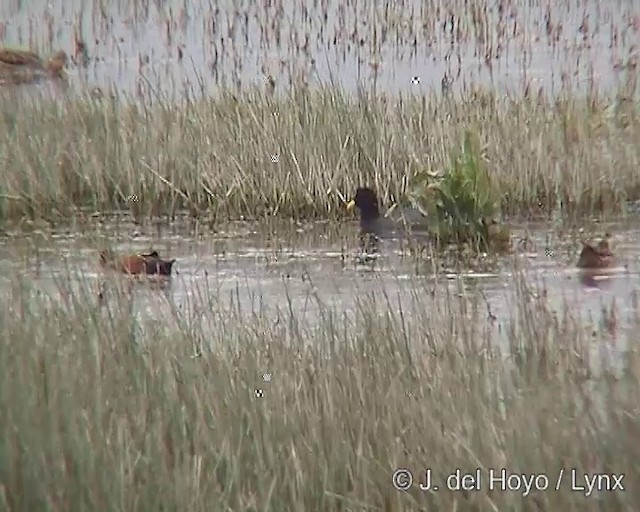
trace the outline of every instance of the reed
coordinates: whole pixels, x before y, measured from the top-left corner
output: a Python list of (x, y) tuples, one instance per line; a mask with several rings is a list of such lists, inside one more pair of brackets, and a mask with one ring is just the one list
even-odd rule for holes
[[(100, 309), (86, 285), (73, 285), (74, 279), (62, 279), (49, 297), (31, 282), (14, 278), (0, 300), (0, 460), (0, 501), (6, 510), (138, 510), (179, 509), (200, 510), (534, 510), (585, 509), (595, 505), (607, 510), (633, 510), (640, 496), (638, 482), (638, 351), (612, 348), (610, 334), (577, 315), (570, 303), (554, 309), (541, 289), (532, 289), (521, 280), (509, 300), (514, 307), (505, 315), (487, 319), (486, 304), (462, 292), (431, 295), (423, 282), (413, 280), (411, 298), (401, 306), (384, 289), (359, 298), (356, 310), (349, 313), (317, 303), (319, 317), (313, 323), (286, 308), (260, 301), (261, 306), (240, 308), (236, 300), (202, 287), (197, 291), (203, 302), (180, 309), (158, 296), (151, 314), (136, 314), (139, 291), (112, 291)], [(545, 475), (550, 483), (547, 492), (489, 489), (489, 468), (516, 473)], [(571, 469), (583, 486), (585, 474), (623, 473), (626, 492), (594, 492), (571, 490)], [(443, 478), (457, 469), (483, 474), (479, 491), (445, 491)], [(410, 491), (397, 491), (391, 481), (396, 468), (408, 468), (417, 478)], [(441, 491), (421, 492), (415, 485), (429, 467)], [(559, 491), (554, 490), (562, 468), (566, 471)], [(596, 356), (606, 347), (613, 360)]]
[(338, 89), (303, 90), (281, 99), (256, 90), (209, 99), (173, 103), (133, 104), (115, 99), (86, 99), (61, 102), (4, 102), (0, 119), (0, 217), (5, 221), (23, 218), (59, 219), (71, 216), (80, 209), (102, 212), (125, 208), (140, 220), (187, 210), (199, 218), (237, 219), (282, 216), (297, 219), (338, 218), (344, 214), (342, 199), (362, 184), (372, 184), (386, 203), (403, 200), (424, 168), (443, 171), (450, 167), (450, 156), (468, 131), (476, 135), (486, 161), (484, 167), (500, 198), (501, 213), (526, 217), (562, 213), (562, 217), (623, 211), (629, 201), (640, 200), (638, 104), (620, 99), (610, 102), (584, 96), (570, 96), (553, 101), (537, 97), (514, 97), (480, 90), (457, 99), (432, 96), (391, 98), (363, 93), (355, 98)]

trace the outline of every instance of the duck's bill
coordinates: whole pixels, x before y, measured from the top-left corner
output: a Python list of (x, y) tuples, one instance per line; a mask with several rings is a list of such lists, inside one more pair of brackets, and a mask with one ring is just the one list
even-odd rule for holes
[(350, 211), (355, 207), (355, 199), (354, 201), (353, 199), (349, 201), (346, 206), (347, 210)]

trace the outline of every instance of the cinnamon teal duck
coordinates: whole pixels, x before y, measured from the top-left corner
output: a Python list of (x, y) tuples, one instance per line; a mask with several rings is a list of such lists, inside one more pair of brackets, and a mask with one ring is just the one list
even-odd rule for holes
[(615, 265), (616, 260), (611, 248), (610, 243), (612, 236), (608, 231), (599, 243), (594, 246), (583, 241), (583, 248), (581, 252), (577, 263), (577, 267), (583, 269), (604, 269), (609, 268)]
[(54, 53), (44, 62), (36, 52), (27, 50), (4, 48), (0, 48), (0, 84), (4, 83), (9, 84), (19, 84), (35, 82), (44, 78), (64, 78), (64, 68), (68, 59), (67, 54), (62, 50)]
[(102, 267), (130, 275), (151, 275), (170, 276), (175, 259), (169, 260), (162, 260), (155, 250), (149, 253), (145, 253), (129, 255), (117, 255), (108, 250), (102, 250), (99, 259)]

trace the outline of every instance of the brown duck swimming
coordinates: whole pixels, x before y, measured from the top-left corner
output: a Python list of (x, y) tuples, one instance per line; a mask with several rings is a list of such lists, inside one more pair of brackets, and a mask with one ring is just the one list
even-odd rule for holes
[(130, 275), (153, 275), (170, 276), (172, 271), (172, 267), (176, 260), (165, 260), (161, 259), (155, 250), (149, 253), (136, 254), (130, 255), (117, 255), (107, 249), (100, 252), (100, 263), (103, 268), (106, 268)]
[(511, 233), (509, 227), (500, 223), (494, 219), (482, 219), (482, 225), (485, 232), (484, 235), (488, 244), (492, 247), (500, 252), (512, 252), (511, 241)]
[(49, 57), (46, 62), (42, 60), (40, 56), (33, 51), (16, 49), (0, 48), (0, 84), (5, 83), (16, 84), (31, 83), (46, 78), (64, 78), (64, 68), (68, 59), (67, 54), (62, 50), (60, 50)]
[(611, 234), (607, 232), (602, 240), (595, 246), (583, 242), (583, 248), (580, 254), (577, 266), (578, 268), (587, 269), (605, 269), (614, 266), (616, 262), (615, 257), (610, 246)]

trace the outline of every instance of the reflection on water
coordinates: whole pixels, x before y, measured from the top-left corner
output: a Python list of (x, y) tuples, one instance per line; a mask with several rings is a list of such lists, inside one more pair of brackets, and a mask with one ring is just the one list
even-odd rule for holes
[(420, 93), (445, 87), (457, 91), (475, 84), (489, 84), (501, 90), (544, 90), (553, 93), (567, 86), (584, 91), (607, 90), (624, 81), (635, 59), (640, 37), (640, 15), (634, 2), (486, 2), (421, 2), (417, 0), (369, 3), (332, 0), (317, 2), (186, 2), (179, 0), (156, 2), (88, 2), (81, 0), (33, 0), (32, 2), (0, 2), (0, 40), (1, 44), (64, 49), (81, 65), (70, 68), (74, 90), (85, 84), (145, 97), (212, 94), (221, 85), (236, 87), (263, 85), (272, 76), (277, 90), (288, 90), (291, 84), (337, 83), (351, 91), (360, 85), (387, 92)]

